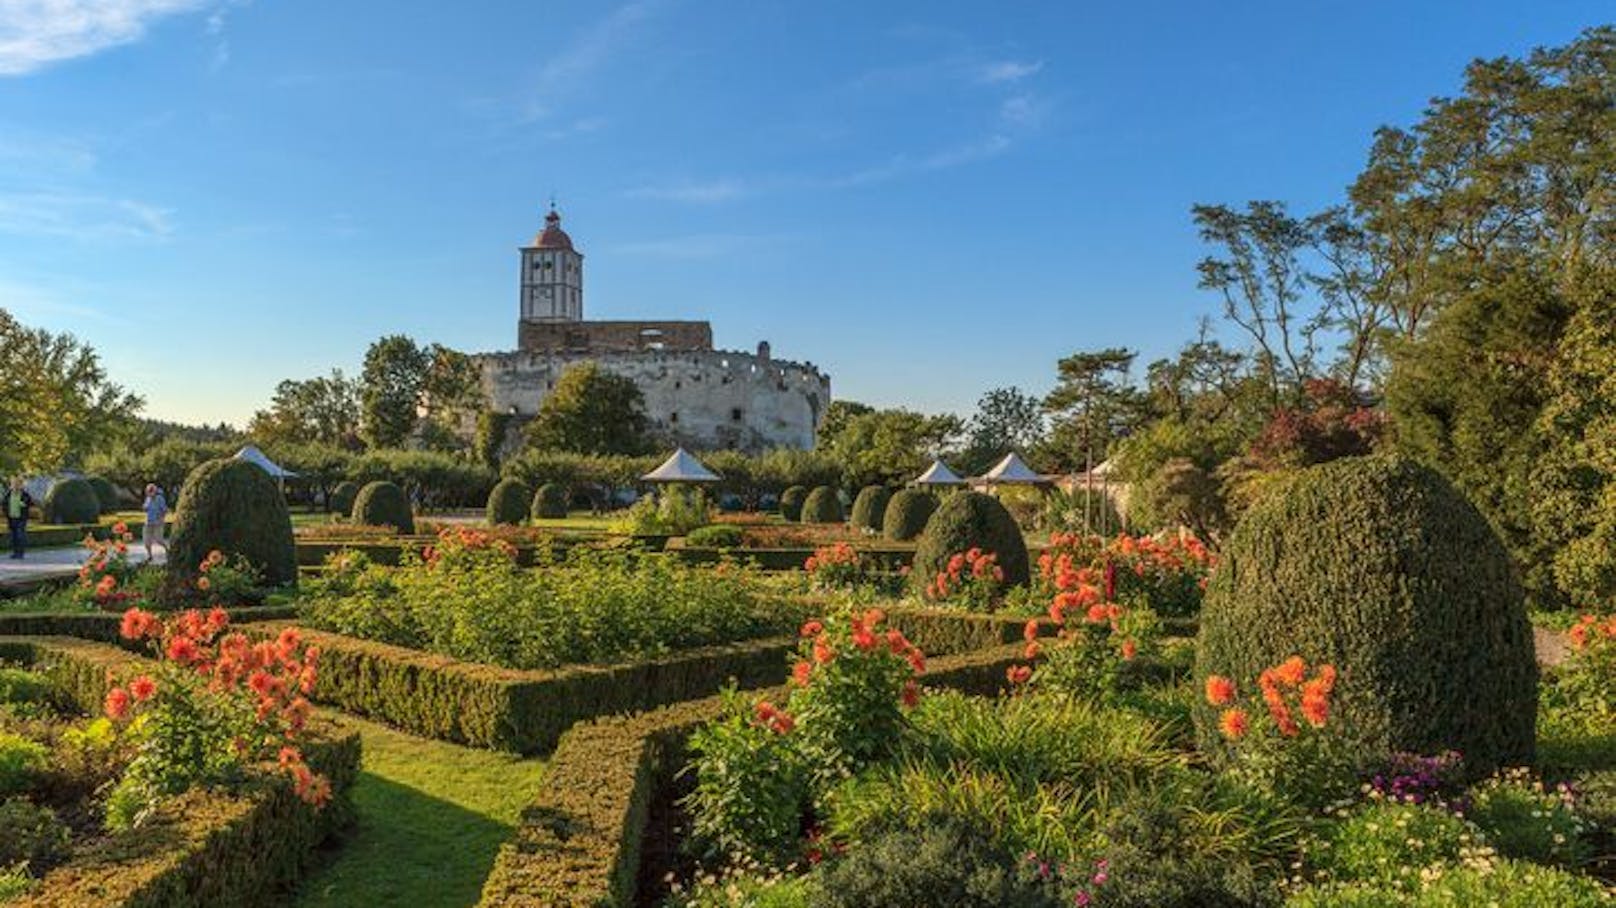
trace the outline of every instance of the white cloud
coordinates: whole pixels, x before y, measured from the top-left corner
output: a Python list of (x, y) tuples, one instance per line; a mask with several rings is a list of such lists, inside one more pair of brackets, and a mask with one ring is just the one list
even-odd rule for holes
[(139, 40), (150, 24), (162, 18), (203, 8), (212, 4), (215, 0), (0, 0), (0, 75), (24, 75), (56, 62), (90, 55), (105, 49)]
[(1006, 124), (1017, 127), (1034, 128), (1041, 125), (1049, 109), (1049, 104), (1039, 96), (1029, 93), (1024, 93), (1009, 97), (1002, 101), (999, 108), (1000, 119)]
[(976, 74), (979, 81), (990, 83), (1002, 83), (1015, 82), (1040, 72), (1043, 67), (1043, 61), (1026, 62), (1007, 60), (988, 63), (977, 67)]
[(0, 193), (0, 233), (56, 237), (79, 240), (162, 240), (172, 233), (171, 211), (134, 200), (85, 194), (42, 192)]

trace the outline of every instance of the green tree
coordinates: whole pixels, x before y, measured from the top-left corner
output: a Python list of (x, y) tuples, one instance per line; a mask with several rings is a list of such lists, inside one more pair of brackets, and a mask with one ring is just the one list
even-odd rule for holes
[(553, 390), (543, 401), (527, 432), (529, 443), (535, 448), (604, 455), (612, 454), (631, 455), (646, 453), (651, 447), (642, 393), (631, 379), (611, 373), (593, 362), (583, 362), (567, 368), (556, 382)]
[(821, 433), (819, 447), (841, 467), (843, 485), (859, 488), (872, 484), (896, 485), (913, 478), (924, 469), (930, 458), (948, 449), (963, 430), (963, 423), (958, 417), (948, 414), (932, 416), (901, 408), (878, 410), (868, 408), (845, 420), (834, 434)]
[(78, 464), (108, 433), (125, 433), (133, 428), (133, 418), (143, 405), (142, 400), (109, 380), (94, 350), (71, 335), (24, 327), (7, 310), (0, 308), (0, 440), (0, 474), (16, 471), (51, 471), (68, 464)]
[(966, 426), (966, 444), (958, 459), (958, 468), (974, 473), (984, 471), (1011, 449), (1027, 454), (1043, 442), (1045, 434), (1045, 421), (1040, 399), (1015, 387), (988, 390), (978, 401), (977, 410)]
[(249, 424), (248, 433), (262, 445), (311, 442), (348, 447), (358, 446), (361, 408), (359, 382), (346, 378), (340, 369), (334, 369), (329, 376), (319, 376), (306, 380), (284, 380), (278, 384), (269, 409), (257, 411)]
[(1051, 433), (1045, 459), (1058, 469), (1088, 469), (1105, 458), (1112, 444), (1125, 436), (1144, 420), (1146, 397), (1128, 382), (1127, 375), (1136, 354), (1123, 348), (1108, 348), (1098, 351), (1077, 353), (1059, 360), (1057, 385), (1045, 398), (1044, 405), (1051, 417)]
[(402, 335), (389, 335), (376, 340), (367, 350), (360, 379), (361, 434), (370, 447), (400, 447), (416, 427), (423, 389), (432, 360), (430, 352), (421, 348), (409, 337)]

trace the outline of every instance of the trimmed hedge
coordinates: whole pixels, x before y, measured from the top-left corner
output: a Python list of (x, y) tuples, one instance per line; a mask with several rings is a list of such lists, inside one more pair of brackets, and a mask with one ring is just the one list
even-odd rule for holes
[[(522, 822), (512, 840), (502, 847), (483, 889), (479, 908), (630, 906), (635, 904), (637, 878), (651, 805), (659, 789), (670, 784), (681, 767), (685, 741), (694, 729), (720, 715), (724, 704), (718, 696), (630, 716), (608, 718), (576, 726), (565, 735), (550, 760), (537, 799), (524, 810)], [(1006, 668), (1022, 661), (1021, 646), (1015, 645), (934, 660), (924, 678), (927, 686), (956, 688), (973, 694), (994, 695), (1006, 688)]]
[[(696, 545), (693, 537), (686, 537), (684, 545), (672, 545), (666, 551), (688, 564), (712, 564), (728, 558), (751, 564), (765, 571), (798, 571), (803, 569), (805, 561), (816, 552), (811, 548), (747, 548), (725, 549)], [(911, 563), (914, 550), (910, 548), (873, 548), (860, 544), (858, 548), (860, 556), (877, 570), (895, 573)]]
[(120, 502), (120, 496), (116, 487), (108, 480), (100, 476), (90, 476), (85, 478), (95, 492), (101, 513), (110, 513), (118, 509)]
[(887, 504), (882, 525), (882, 534), (890, 541), (910, 541), (920, 536), (932, 514), (936, 511), (939, 503), (936, 494), (924, 489), (903, 489), (896, 493)]
[(288, 507), (275, 481), (261, 467), (234, 458), (208, 461), (195, 468), (185, 480), (177, 506), (173, 535), (167, 546), (169, 572), (190, 577), (212, 550), (219, 550), (227, 556), (242, 556), (258, 569), (266, 585), (294, 584), (297, 576), (293, 533)]
[(885, 486), (871, 485), (861, 489), (854, 501), (851, 511), (850, 521), (854, 527), (878, 533), (883, 530), (885, 515), (891, 499), (891, 493)]
[(1029, 556), (1021, 530), (1002, 503), (992, 496), (972, 491), (960, 491), (946, 497), (928, 520), (917, 547), (912, 575), (927, 583), (944, 570), (950, 556), (975, 547), (997, 555), (997, 562), (1004, 572), (1006, 586), (1026, 585), (1029, 578)]
[[(67, 613), (0, 613), (0, 636), (69, 637), (109, 644), (143, 652), (142, 644), (123, 640), (120, 635), (121, 615), (101, 612), (71, 612)], [(227, 608), (233, 626), (258, 622), (286, 620), (296, 616), (295, 606)]]
[(350, 480), (342, 480), (332, 489), (327, 500), (327, 510), (336, 513), (346, 516), (351, 514), (360, 489), (359, 484)]
[(803, 504), (809, 493), (808, 488), (801, 486), (792, 486), (785, 489), (780, 495), (779, 504), (780, 513), (786, 521), (797, 522), (801, 520)]
[[(1227, 676), (1248, 688), (1262, 670), (1293, 655), (1338, 668), (1330, 724), (1362, 753), (1460, 751), (1471, 769), (1530, 764), (1533, 758), (1538, 674), (1522, 590), (1503, 544), (1481, 513), (1437, 472), (1404, 458), (1348, 458), (1307, 469), (1250, 508), (1220, 554), (1203, 607), (1196, 668), (1197, 691), (1210, 673)], [(1215, 711), (1200, 702), (1195, 710), (1199, 737), (1210, 753), (1222, 748)]]
[[(31, 523), (27, 528), (27, 543), (30, 548), (64, 546), (80, 544), (87, 535), (100, 539), (106, 539), (111, 533), (111, 525), (98, 523), (63, 525), (54, 525)], [(129, 531), (138, 537), (142, 532), (144, 523), (140, 521), (127, 521), (126, 526)]]
[(829, 524), (841, 523), (845, 521), (843, 506), (836, 490), (828, 486), (819, 486), (810, 492), (805, 499), (801, 508), (800, 521), (804, 523)]
[(356, 497), (351, 516), (355, 523), (374, 526), (392, 526), (405, 535), (414, 534), (414, 520), (410, 504), (403, 490), (394, 483), (385, 481), (374, 481), (363, 486)]
[(100, 500), (93, 486), (86, 479), (68, 478), (55, 481), (47, 492), (41, 509), (46, 521), (59, 524), (84, 524), (97, 522), (102, 511)]
[(569, 488), (563, 484), (551, 482), (539, 486), (530, 503), (530, 513), (533, 518), (554, 519), (563, 519), (568, 517), (571, 497)]
[(729, 549), (741, 546), (745, 536), (740, 527), (730, 524), (712, 524), (692, 530), (685, 538), (688, 543), (697, 548)]
[(486, 506), (486, 521), (491, 526), (524, 524), (528, 517), (530, 505), (534, 492), (528, 485), (517, 479), (504, 479), (495, 485), (488, 498)]

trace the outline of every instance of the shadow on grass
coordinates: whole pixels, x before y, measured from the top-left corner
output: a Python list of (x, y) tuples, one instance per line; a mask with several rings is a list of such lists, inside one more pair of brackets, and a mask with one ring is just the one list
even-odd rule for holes
[(358, 823), (338, 839), (327, 844), (316, 866), (288, 903), (301, 908), (371, 905), (406, 905), (412, 908), (445, 908), (475, 905), (501, 844), (511, 836), (513, 827), (367, 771), (360, 774), (352, 791), (358, 814)]

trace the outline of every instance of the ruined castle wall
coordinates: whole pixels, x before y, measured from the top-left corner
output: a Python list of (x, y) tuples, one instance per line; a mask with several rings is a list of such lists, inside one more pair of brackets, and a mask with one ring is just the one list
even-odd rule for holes
[(523, 351), (477, 356), (482, 369), (485, 394), (493, 411), (531, 417), (567, 366), (593, 360), (604, 369), (632, 380), (641, 390), (654, 431), (678, 443), (697, 449), (732, 449), (753, 452), (778, 447), (806, 449), (813, 447), (817, 425), (830, 401), (830, 379), (811, 365), (777, 360), (745, 353), (707, 350), (683, 351), (649, 351), (628, 353), (582, 353)]
[(711, 351), (713, 344), (711, 325), (705, 321), (651, 321), (621, 320), (561, 321), (547, 322), (523, 320), (518, 324), (518, 350), (529, 352), (603, 353), (608, 352), (658, 350), (681, 351)]

